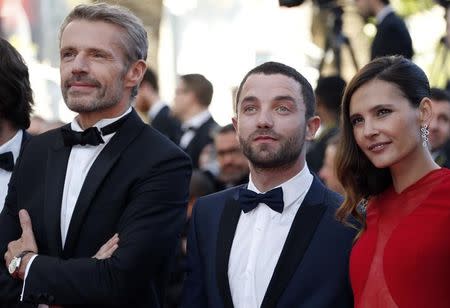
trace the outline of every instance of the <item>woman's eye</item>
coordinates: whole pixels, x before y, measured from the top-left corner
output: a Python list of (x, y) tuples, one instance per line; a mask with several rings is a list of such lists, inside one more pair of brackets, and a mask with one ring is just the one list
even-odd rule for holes
[(377, 115), (382, 116), (388, 114), (390, 114), (392, 111), (389, 109), (381, 109), (377, 111)]
[(362, 122), (363, 122), (363, 118), (361, 117), (354, 117), (356, 118), (352, 118), (351, 121), (352, 126), (354, 126)]

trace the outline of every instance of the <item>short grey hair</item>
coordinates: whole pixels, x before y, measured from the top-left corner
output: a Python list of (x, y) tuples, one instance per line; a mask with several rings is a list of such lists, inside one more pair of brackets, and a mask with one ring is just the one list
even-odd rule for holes
[[(61, 41), (61, 37), (63, 32), (69, 23), (76, 20), (99, 21), (116, 25), (125, 30), (126, 34), (123, 44), (124, 52), (126, 59), (125, 67), (138, 60), (147, 60), (148, 44), (147, 33), (141, 20), (127, 8), (117, 5), (112, 5), (105, 3), (96, 3), (94, 4), (82, 4), (75, 7), (64, 20), (60, 28), (59, 35), (59, 41)], [(138, 87), (137, 86), (132, 89), (132, 97), (136, 96)]]

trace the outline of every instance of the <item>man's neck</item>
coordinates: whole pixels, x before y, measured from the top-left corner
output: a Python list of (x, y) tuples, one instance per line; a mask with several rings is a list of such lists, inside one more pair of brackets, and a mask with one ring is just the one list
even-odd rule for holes
[(10, 121), (6, 120), (1, 120), (0, 123), (0, 145), (2, 145), (4, 144), (13, 138), (16, 134), (18, 130), (18, 129), (13, 126)]
[(292, 165), (287, 167), (285, 166), (279, 168), (269, 169), (256, 168), (250, 163), (250, 172), (252, 181), (256, 187), (259, 191), (264, 192), (268, 191), (278, 186), (292, 178), (298, 174), (303, 168), (305, 164), (304, 158), (300, 158)]
[(83, 130), (93, 126), (96, 123), (103, 119), (114, 118), (118, 117), (127, 111), (130, 106), (127, 104), (120, 103), (105, 110), (92, 112), (88, 113), (80, 113), (77, 117), (77, 121), (80, 126)]
[[(381, 2), (377, 3), (375, 3), (373, 7), (374, 17), (376, 17), (378, 23), (378, 18), (380, 13), (383, 9), (387, 9), (391, 7), (390, 6), (385, 4)], [(383, 20), (385, 16), (382, 16), (382, 18)]]
[(324, 112), (320, 114), (321, 121), (321, 125), (323, 125), (325, 127), (333, 127), (337, 126), (337, 116), (328, 112)]
[(208, 109), (204, 108), (201, 108), (197, 106), (196, 106), (192, 108), (191, 108), (187, 111), (183, 117), (183, 118), (182, 122), (185, 123), (191, 120), (206, 110)]

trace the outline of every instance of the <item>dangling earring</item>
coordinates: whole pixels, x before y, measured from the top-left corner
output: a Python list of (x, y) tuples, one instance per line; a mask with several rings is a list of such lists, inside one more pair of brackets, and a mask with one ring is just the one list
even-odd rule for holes
[(428, 126), (429, 125), (425, 124), (421, 127), (421, 137), (423, 142), (422, 143), (423, 147), (426, 148), (428, 147), (428, 137), (429, 133)]

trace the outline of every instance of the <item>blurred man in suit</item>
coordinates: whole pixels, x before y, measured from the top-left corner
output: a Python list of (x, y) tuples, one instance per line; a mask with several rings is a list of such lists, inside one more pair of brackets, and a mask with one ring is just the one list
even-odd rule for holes
[(173, 108), (173, 113), (182, 123), (182, 133), (179, 145), (191, 158), (193, 167), (199, 168), (199, 158), (202, 151), (207, 145), (212, 143), (212, 132), (218, 125), (214, 120), (208, 110), (213, 94), (213, 87), (210, 81), (206, 79), (203, 75), (197, 74), (188, 74), (180, 76), (176, 90)]
[(165, 102), (161, 101), (159, 94), (159, 87), (157, 77), (153, 70), (147, 68), (139, 88), (138, 94), (135, 100), (135, 106), (140, 115), (142, 116), (145, 122), (150, 124), (157, 130), (163, 134), (175, 143), (178, 144), (181, 132), (180, 122), (174, 117), (171, 114), (170, 108)]
[(341, 100), (345, 89), (346, 83), (340, 76), (336, 75), (319, 78), (315, 91), (317, 106), (316, 114), (321, 118), (321, 133), (311, 143), (307, 152), (306, 159), (309, 168), (313, 173), (318, 173), (323, 164), (325, 154), (325, 150), (327, 146), (328, 140), (337, 134), (339, 121)]
[(341, 184), (338, 179), (336, 174), (336, 170), (335, 159), (338, 145), (340, 140), (339, 135), (336, 135), (328, 140), (325, 151), (324, 160), (321, 168), (318, 173), (318, 175), (329, 189), (343, 195), (345, 192)]
[[(69, 307), (161, 307), (169, 269), (184, 222), (191, 168), (188, 157), (175, 145), (141, 120), (130, 106), (145, 71), (148, 44), (146, 32), (140, 20), (128, 10), (119, 6), (98, 3), (91, 5), (79, 5), (72, 10), (62, 24), (60, 35), (60, 62), (61, 88), (66, 105), (78, 114), (72, 123), (32, 138), (25, 146), (12, 176), (4, 209), (0, 216), (0, 250), (6, 262), (0, 267), (0, 303), (7, 307), (36, 307), (37, 303)], [(113, 253), (110, 258), (91, 258), (109, 238), (120, 236), (120, 246), (112, 246)]]
[(199, 199), (194, 207), (188, 239), (188, 274), (185, 284), (183, 307), (234, 307), (238, 308), (257, 307), (294, 307), (303, 308), (353, 307), (352, 294), (348, 277), (348, 260), (356, 231), (337, 222), (334, 214), (342, 200), (340, 196), (324, 187), (310, 172), (305, 162), (305, 140), (311, 140), (320, 124), (320, 119), (314, 115), (315, 103), (313, 91), (307, 80), (293, 68), (276, 62), (267, 62), (251, 70), (244, 78), (238, 90), (236, 114), (233, 120), (241, 146), (250, 166), (249, 184), (239, 186), (214, 194)]
[(219, 169), (219, 173), (216, 179), (216, 191), (218, 191), (235, 186), (247, 183), (248, 181), (249, 170), (248, 161), (240, 147), (235, 128), (232, 124), (229, 124), (217, 130), (217, 131), (214, 135), (214, 146)]
[(7, 191), (8, 184), (15, 164), (17, 160), (22, 146), (29, 137), (29, 134), (25, 131), (30, 125), (30, 113), (32, 109), (33, 102), (32, 91), (30, 86), (28, 69), (21, 56), (6, 40), (0, 38), (0, 141), (0, 211), (2, 210)]
[(444, 167), (450, 168), (450, 155), (449, 151), (450, 131), (450, 94), (444, 90), (436, 88), (431, 88), (431, 98), (433, 115), (429, 127), (429, 144), (431, 153), (436, 163)]
[(355, 0), (357, 8), (362, 17), (366, 19), (370, 17), (375, 17), (376, 19), (377, 32), (371, 46), (371, 59), (383, 56), (392, 55), (401, 55), (410, 60), (413, 56), (413, 50), (412, 41), (408, 30), (403, 20), (395, 14), (388, 0)]

